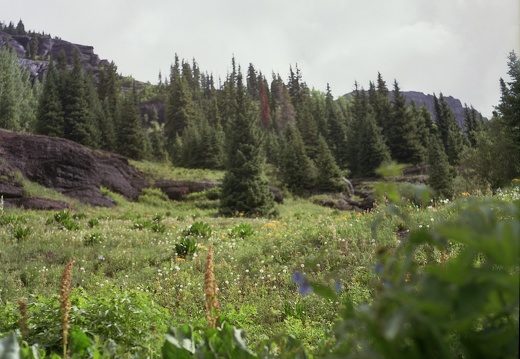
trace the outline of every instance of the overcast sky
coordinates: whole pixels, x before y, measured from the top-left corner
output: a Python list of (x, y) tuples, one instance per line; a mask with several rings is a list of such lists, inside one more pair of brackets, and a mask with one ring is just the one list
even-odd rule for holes
[(250, 62), (270, 80), (272, 72), (279, 73), (284, 80), (288, 77), (289, 67), (298, 64), (305, 82), (311, 87), (324, 91), (328, 82), (335, 97), (352, 91), (355, 80), (366, 89), (379, 71), (390, 86), (395, 78), (403, 91), (418, 91), (456, 97), (489, 117), (500, 97), (499, 78), (507, 79), (507, 55), (512, 50), (520, 54), (520, 0), (233, 0), (89, 0), (0, 0), (0, 21), (17, 23), (21, 18), (27, 30), (43, 31), (71, 42), (93, 46), (96, 53), (102, 58), (114, 61), (123, 75), (132, 75), (138, 80), (156, 83), (159, 71), (167, 76), (176, 52), (181, 59), (197, 61), (201, 70), (225, 79), (233, 55), (245, 72)]

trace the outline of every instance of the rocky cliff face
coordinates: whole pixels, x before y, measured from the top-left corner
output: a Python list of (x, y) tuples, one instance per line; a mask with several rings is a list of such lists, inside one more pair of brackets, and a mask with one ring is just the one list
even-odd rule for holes
[(55, 59), (62, 50), (64, 51), (68, 60), (71, 65), (74, 52), (78, 50), (80, 54), (81, 63), (86, 71), (97, 75), (102, 67), (109, 64), (108, 60), (103, 60), (95, 53), (93, 46), (88, 46), (76, 44), (56, 38), (46, 37), (39, 37), (39, 43), (37, 57), (42, 60), (32, 60), (23, 58), (26, 52), (25, 49), (30, 40), (30, 36), (26, 35), (10, 35), (4, 32), (0, 31), (0, 47), (6, 45), (13, 49), (19, 57), (22, 65), (30, 71), (32, 78), (41, 77), (48, 66), (48, 59)]
[[(422, 107), (424, 104), (427, 108), (435, 122), (434, 105), (434, 96), (430, 94), (425, 94), (421, 92), (413, 91), (402, 91), (402, 93), (406, 99), (408, 106), (413, 100), (418, 107)], [(464, 114), (464, 108), (460, 100), (455, 98), (451, 96), (443, 96), (450, 107), (455, 117), (457, 122), (463, 130), (465, 129)], [(343, 96), (348, 99), (354, 95), (353, 92)], [(390, 92), (389, 96), (391, 100), (393, 99), (392, 92)]]
[[(403, 93), (409, 105), (413, 100), (417, 106), (421, 107), (425, 104), (433, 118), (435, 120), (434, 107), (434, 96), (430, 94), (425, 94), (421, 92), (412, 91), (408, 91)], [(462, 129), (465, 129), (464, 114), (464, 108), (460, 100), (456, 99), (451, 96), (444, 96), (447, 103), (450, 107), (458, 123)]]
[(100, 151), (94, 151), (68, 140), (44, 136), (39, 136), (0, 130), (0, 194), (8, 204), (18, 205), (24, 198), (23, 190), (13, 175), (16, 171), (29, 180), (53, 189), (79, 201), (90, 205), (111, 207), (115, 204), (100, 192), (101, 185), (131, 200), (136, 200), (142, 189), (149, 184), (142, 174), (130, 165), (125, 157)]

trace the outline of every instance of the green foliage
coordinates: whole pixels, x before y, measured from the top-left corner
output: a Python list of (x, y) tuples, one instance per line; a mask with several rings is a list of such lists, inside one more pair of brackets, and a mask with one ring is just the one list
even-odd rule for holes
[(145, 137), (138, 107), (138, 102), (135, 82), (132, 86), (132, 91), (125, 96), (122, 102), (120, 116), (117, 128), (117, 145), (118, 153), (130, 158), (137, 160), (146, 158), (145, 147)]
[(241, 330), (235, 328), (224, 321), (217, 329), (206, 329), (202, 335), (198, 335), (191, 326), (186, 325), (169, 329), (166, 336), (166, 340), (162, 348), (163, 359), (192, 358), (241, 358), (245, 359), (250, 358), (257, 358), (257, 356), (247, 348), (244, 338), (245, 333)]
[(228, 231), (229, 236), (236, 238), (240, 238), (244, 239), (244, 238), (252, 236), (254, 234), (254, 230), (252, 226), (250, 224), (246, 223), (240, 223), (240, 224), (232, 228)]
[(166, 229), (165, 225), (164, 224), (160, 222), (160, 218), (156, 216), (153, 220), (147, 219), (140, 219), (133, 222), (133, 224), (132, 228), (140, 230), (147, 229), (153, 232), (160, 233), (164, 233)]
[(448, 157), (443, 150), (441, 141), (433, 137), (430, 142), (428, 157), (428, 162), (429, 166), (428, 171), (429, 176), (428, 183), (437, 193), (438, 197), (451, 198), (453, 195), (453, 176)]
[(304, 191), (310, 189), (314, 185), (316, 176), (316, 168), (311, 159), (307, 156), (304, 144), (298, 129), (295, 126), (289, 125), (286, 130), (285, 137), (285, 143), (282, 154), (282, 176), (283, 182), (292, 193), (299, 195), (303, 194)]
[(19, 225), (14, 228), (13, 233), (14, 237), (19, 241), (26, 239), (30, 235), (31, 231), (31, 230), (29, 227), (25, 226), (19, 226)]
[(161, 189), (155, 188), (144, 188), (141, 192), (140, 197), (139, 195), (138, 201), (142, 203), (157, 207), (165, 206), (169, 201), (168, 197)]
[(201, 221), (197, 221), (192, 224), (183, 230), (183, 235), (186, 236), (193, 236), (206, 239), (210, 237), (212, 233), (212, 231), (211, 226), (207, 223)]
[(78, 230), (82, 227), (77, 223), (76, 219), (78, 219), (78, 217), (70, 212), (67, 208), (63, 210), (55, 212), (53, 216), (47, 220), (47, 224), (51, 224), (51, 223), (55, 222), (61, 225), (66, 229), (70, 231), (74, 230)]
[(34, 96), (29, 76), (29, 72), (24, 70), (19, 64), (17, 55), (13, 50), (6, 46), (0, 47), (0, 128), (15, 131), (31, 131), (35, 121), (36, 100)]
[[(333, 357), (356, 358), (376, 357), (393, 358), (469, 358), (492, 357), (514, 358), (518, 357), (518, 313), (519, 293), (518, 289), (519, 273), (520, 203), (506, 203), (498, 201), (471, 201), (463, 203), (458, 216), (432, 228), (413, 231), (398, 253), (380, 250), (376, 271), (380, 278), (378, 293), (371, 305), (356, 308), (351, 302), (347, 302), (344, 318), (336, 328), (337, 344)], [(423, 268), (418, 262), (418, 251), (434, 252), (439, 251), (441, 264), (431, 258)], [(407, 215), (391, 205), (392, 212), (407, 220)]]
[(189, 256), (192, 256), (199, 251), (197, 240), (193, 237), (183, 237), (179, 242), (175, 244), (174, 248), (175, 248), (176, 255), (180, 258), (185, 258)]
[(99, 244), (103, 242), (103, 236), (102, 234), (98, 232), (94, 232), (86, 235), (85, 236), (83, 240), (83, 244), (86, 246), (91, 246), (95, 244)]

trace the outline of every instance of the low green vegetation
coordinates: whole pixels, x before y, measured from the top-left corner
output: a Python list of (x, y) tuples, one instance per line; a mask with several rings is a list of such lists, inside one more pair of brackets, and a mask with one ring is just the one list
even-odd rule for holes
[[(463, 195), (455, 201), (431, 201), (423, 187), (406, 187), (406, 197), (398, 196), (397, 189), (404, 186), (390, 183), (373, 185), (381, 191), (380, 204), (370, 213), (343, 212), (315, 205), (309, 200), (290, 198), (277, 207), (277, 218), (218, 217), (218, 198), (210, 192), (194, 195), (181, 202), (140, 200), (131, 203), (104, 189), (119, 204), (114, 208), (88, 208), (44, 212), (0, 208), (0, 338), (0, 352), (14, 348), (27, 358), (44, 357), (52, 353), (63, 355), (62, 337), (63, 307), (59, 299), (68, 292), (69, 354), (76, 357), (121, 357), (208, 358), (305, 357), (406, 358), (441, 357), (517, 357), (520, 214), (520, 188), (517, 183), (492, 197)], [(219, 325), (208, 328), (208, 298), (219, 299), (209, 310), (219, 316)], [(208, 294), (208, 258), (211, 251), (211, 272), (219, 288)], [(70, 289), (63, 291), (64, 268), (70, 268)]]

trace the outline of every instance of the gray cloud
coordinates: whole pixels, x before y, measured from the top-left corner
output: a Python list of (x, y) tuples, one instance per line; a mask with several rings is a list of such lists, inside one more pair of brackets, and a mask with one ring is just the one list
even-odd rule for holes
[(122, 73), (145, 81), (156, 82), (159, 71), (167, 75), (175, 53), (188, 60), (195, 58), (203, 70), (224, 78), (229, 70), (232, 54), (244, 70), (250, 62), (268, 77), (274, 71), (286, 79), (290, 65), (299, 64), (304, 80), (312, 87), (323, 91), (329, 82), (334, 94), (338, 96), (351, 91), (356, 80), (364, 87), (380, 72), (390, 85), (397, 78), (402, 89), (452, 95), (474, 106), (488, 116), (500, 99), (498, 79), (507, 76), (506, 56), (511, 50), (520, 51), (520, 5), (518, 0), (392, 0), (320, 0), (194, 0), (190, 1), (162, 0), (139, 1), (135, 0), (92, 0), (87, 3), (69, 0), (17, 0), (0, 0), (1, 20), (17, 22), (21, 17), (27, 28), (46, 32), (70, 41), (94, 46), (100, 57), (115, 61)]

